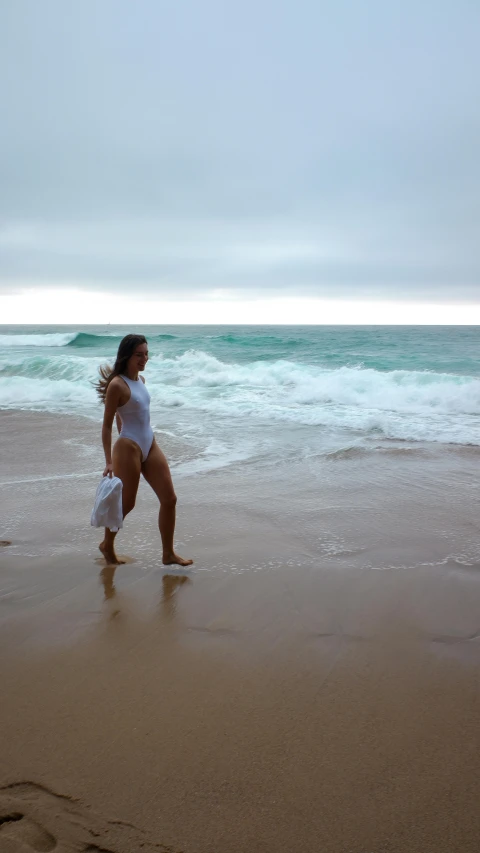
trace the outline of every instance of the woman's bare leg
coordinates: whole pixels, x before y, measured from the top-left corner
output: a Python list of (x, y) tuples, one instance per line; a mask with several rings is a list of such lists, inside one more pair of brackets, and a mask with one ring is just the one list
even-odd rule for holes
[(154, 440), (148, 456), (142, 466), (142, 472), (145, 478), (156, 494), (160, 502), (159, 521), (159, 529), (161, 537), (163, 550), (162, 561), (164, 565), (177, 564), (183, 566), (191, 565), (193, 560), (183, 558), (176, 554), (174, 548), (174, 535), (176, 516), (176, 505), (177, 501), (169, 468), (167, 461), (163, 453)]
[[(134, 508), (141, 470), (141, 451), (138, 445), (130, 439), (119, 438), (113, 447), (112, 458), (114, 474), (122, 480), (122, 499), (123, 519)], [(120, 564), (124, 562), (116, 556), (114, 545), (115, 538), (117, 534), (105, 527), (105, 537), (98, 547), (109, 565)]]

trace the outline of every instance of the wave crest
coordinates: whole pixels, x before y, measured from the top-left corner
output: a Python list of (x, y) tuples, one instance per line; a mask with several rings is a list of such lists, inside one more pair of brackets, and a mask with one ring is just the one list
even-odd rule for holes
[(23, 334), (0, 334), (0, 346), (3, 348), (16, 347), (59, 347), (68, 346), (78, 335), (75, 331), (70, 333)]
[[(388, 372), (359, 366), (331, 368), (289, 360), (234, 362), (229, 363), (201, 350), (190, 350), (176, 357), (152, 356), (145, 375), (152, 399), (152, 412), (180, 409), (204, 413), (210, 418), (253, 418), (262, 423), (287, 423), (336, 430), (344, 429), (402, 440), (443, 442), (480, 445), (480, 381), (477, 377), (424, 371), (395, 370)], [(98, 416), (98, 407), (92, 387), (101, 357), (69, 349), (57, 354), (5, 353), (0, 363), (0, 408), (39, 407), (52, 411), (76, 411), (85, 406)]]

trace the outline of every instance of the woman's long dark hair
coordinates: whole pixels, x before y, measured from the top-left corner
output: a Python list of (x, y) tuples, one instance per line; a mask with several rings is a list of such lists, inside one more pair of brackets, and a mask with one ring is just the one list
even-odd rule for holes
[(94, 386), (99, 396), (102, 403), (104, 403), (108, 387), (112, 379), (116, 376), (125, 373), (127, 363), (138, 345), (147, 343), (146, 339), (143, 335), (133, 334), (128, 334), (122, 340), (119, 345), (115, 363), (113, 368), (108, 365), (103, 365), (99, 367), (100, 378)]

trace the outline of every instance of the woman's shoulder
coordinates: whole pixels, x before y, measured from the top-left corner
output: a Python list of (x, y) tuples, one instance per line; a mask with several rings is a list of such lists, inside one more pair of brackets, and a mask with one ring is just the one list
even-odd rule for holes
[(115, 375), (111, 380), (109, 384), (109, 387), (117, 388), (121, 389), (125, 388), (126, 384), (122, 377), (119, 375)]
[(121, 376), (117, 375), (112, 378), (109, 383), (107, 391), (107, 395), (111, 398), (118, 397), (122, 395), (128, 390), (126, 384)]

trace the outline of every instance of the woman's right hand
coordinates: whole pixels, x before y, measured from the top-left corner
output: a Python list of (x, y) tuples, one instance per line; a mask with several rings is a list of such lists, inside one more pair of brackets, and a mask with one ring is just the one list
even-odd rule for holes
[(113, 475), (113, 463), (107, 463), (104, 470), (103, 475), (104, 477), (107, 476), (111, 478)]

